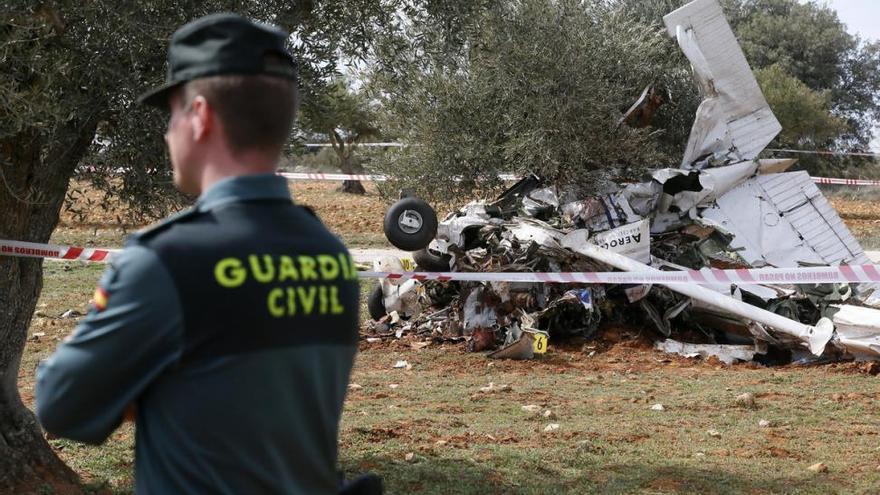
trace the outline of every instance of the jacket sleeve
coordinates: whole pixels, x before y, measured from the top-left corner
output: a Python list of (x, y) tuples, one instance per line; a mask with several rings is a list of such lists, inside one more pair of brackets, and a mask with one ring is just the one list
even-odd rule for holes
[(183, 331), (183, 316), (176, 288), (170, 275), (154, 252), (142, 246), (133, 245), (122, 251), (102, 277), (92, 308), (67, 341), (61, 344), (53, 355), (40, 364), (37, 373), (36, 396), (36, 413), (46, 431), (58, 436), (89, 443), (101, 443), (120, 425), (126, 408), (167, 368), (177, 362), (182, 353)]

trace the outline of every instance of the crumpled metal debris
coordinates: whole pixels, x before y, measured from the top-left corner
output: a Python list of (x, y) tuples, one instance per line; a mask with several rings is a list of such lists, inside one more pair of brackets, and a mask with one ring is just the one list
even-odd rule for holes
[[(493, 201), (473, 201), (441, 221), (431, 251), (450, 256), (451, 271), (486, 272), (577, 272), (618, 270), (699, 270), (709, 268), (791, 267), (869, 262), (865, 253), (805, 172), (785, 172), (794, 160), (763, 160), (755, 158), (780, 130), (715, 0), (696, 0), (663, 18), (691, 62), (704, 95), (680, 169), (657, 169), (647, 182), (610, 187), (598, 194), (584, 195), (576, 185), (545, 184), (536, 174), (522, 179)], [(767, 354), (790, 356), (788, 361), (818, 359), (880, 359), (880, 310), (871, 308), (876, 286), (865, 284), (779, 285), (709, 283), (698, 285), (593, 285), (479, 282), (382, 282), (387, 311), (397, 311), (406, 330), (439, 339), (465, 339), (474, 351), (498, 349), (489, 356), (529, 360), (536, 355), (535, 342), (597, 338), (604, 320), (643, 329), (660, 350), (686, 355), (714, 356), (724, 362), (758, 359)]]
[(687, 357), (698, 357), (707, 358), (714, 357), (726, 364), (732, 364), (738, 361), (751, 361), (755, 354), (762, 354), (765, 352), (753, 345), (733, 345), (703, 344), (694, 344), (681, 342), (671, 339), (655, 343), (655, 349), (668, 353), (677, 354)]

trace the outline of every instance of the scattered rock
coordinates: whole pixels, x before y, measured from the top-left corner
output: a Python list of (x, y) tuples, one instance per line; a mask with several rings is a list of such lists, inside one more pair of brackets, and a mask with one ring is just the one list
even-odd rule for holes
[(808, 470), (815, 473), (823, 473), (828, 472), (828, 468), (827, 465), (821, 462), (818, 462), (808, 467)]
[(760, 427), (769, 427), (771, 426), (771, 422), (770, 421), (765, 419), (761, 419), (758, 424), (759, 424)]
[(74, 318), (82, 315), (83, 314), (78, 311), (73, 309), (70, 309), (61, 314), (61, 318)]
[(410, 344), (410, 347), (415, 350), (418, 350), (423, 349), (427, 347), (432, 343), (430, 342), (414, 342)]
[(351, 390), (359, 390), (363, 388), (362, 386), (356, 383), (351, 383), (348, 385), (348, 389)]
[(387, 386), (392, 389), (397, 389), (399, 386), (400, 385), (396, 383), (392, 383)]
[(412, 369), (412, 365), (407, 361), (403, 360), (398, 360), (393, 366), (394, 369), (403, 369), (410, 370)]
[(540, 411), (541, 407), (537, 405), (525, 405), (521, 407), (522, 410), (528, 413), (534, 414), (538, 414)]
[(484, 393), (490, 393), (511, 391), (511, 386), (506, 384), (502, 385), (495, 385), (494, 382), (490, 382), (487, 387), (481, 387), (479, 390)]
[(736, 405), (739, 407), (754, 409), (756, 408), (755, 396), (751, 393), (747, 392), (737, 396), (735, 400)]
[(556, 414), (552, 411), (548, 409), (543, 412), (543, 416), (545, 419), (552, 420), (557, 418)]
[(444, 440), (439, 440), (434, 443), (435, 447), (441, 447), (445, 446), (448, 442)]
[(715, 438), (719, 438), (721, 437), (721, 433), (717, 430), (713, 429), (709, 429), (708, 431), (707, 429), (707, 434), (711, 437)]
[(550, 423), (552, 424), (548, 424), (544, 429), (545, 434), (546, 433), (550, 433), (555, 431), (559, 429), (560, 425), (557, 423)]
[(414, 462), (415, 460), (415, 455), (413, 452), (409, 452), (405, 454), (405, 460), (408, 462)]
[(654, 411), (663, 411), (666, 409), (665, 408), (662, 404), (658, 403), (651, 406), (650, 409)]
[(702, 452), (698, 452), (694, 454), (694, 458), (695, 457), (701, 458), (706, 456), (706, 454)]

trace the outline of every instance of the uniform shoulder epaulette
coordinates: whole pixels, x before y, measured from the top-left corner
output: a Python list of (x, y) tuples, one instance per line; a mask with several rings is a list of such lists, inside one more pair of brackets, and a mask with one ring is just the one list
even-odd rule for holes
[(144, 228), (136, 232), (131, 236), (131, 240), (136, 241), (144, 241), (164, 231), (172, 225), (193, 217), (201, 212), (194, 206), (176, 213), (162, 220)]

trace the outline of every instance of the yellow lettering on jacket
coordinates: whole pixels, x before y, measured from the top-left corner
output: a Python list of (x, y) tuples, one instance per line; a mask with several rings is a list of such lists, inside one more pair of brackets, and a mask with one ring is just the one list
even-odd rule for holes
[(299, 280), (299, 273), (291, 257), (287, 256), (280, 256), (279, 260), (278, 281), (292, 280), (297, 281)]
[(231, 257), (219, 260), (215, 266), (214, 272), (215, 278), (219, 285), (226, 288), (234, 288), (243, 284), (247, 276), (247, 271), (242, 265), (241, 260)]
[(301, 304), (300, 305), (305, 315), (310, 315), (314, 308), (317, 289), (314, 285), (307, 289), (301, 286), (296, 288), (298, 298)]
[(275, 268), (270, 255), (262, 255), (263, 267), (260, 263), (260, 256), (253, 254), (248, 256), (251, 270), (254, 277), (258, 282), (265, 283), (272, 282), (275, 276)]
[(276, 287), (269, 292), (268, 301), (268, 308), (269, 312), (272, 316), (277, 318), (285, 316), (285, 309), (278, 300), (284, 297), (284, 291), (282, 288)]
[(308, 256), (298, 256), (298, 261), (300, 265), (300, 269), (302, 280), (318, 280), (318, 273), (316, 270), (316, 266), (317, 264), (315, 258)]

